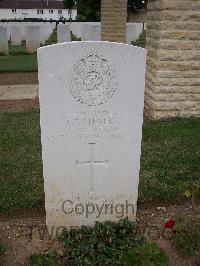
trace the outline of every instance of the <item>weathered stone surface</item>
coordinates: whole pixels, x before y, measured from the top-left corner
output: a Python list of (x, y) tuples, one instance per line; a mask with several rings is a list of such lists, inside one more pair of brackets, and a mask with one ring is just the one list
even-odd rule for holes
[(58, 25), (57, 30), (57, 41), (58, 43), (69, 42), (71, 41), (71, 35), (70, 26), (66, 24), (65, 24), (62, 23)]
[(2, 26), (0, 26), (0, 54), (8, 55), (6, 54), (10, 53), (8, 51), (8, 41), (7, 32), (7, 28)]
[(138, 189), (143, 113), (146, 50), (122, 44), (103, 42), (72, 42), (40, 48), (38, 52), (39, 82), (39, 89), (43, 159), (43, 170), (45, 189), (47, 225), (51, 231), (54, 226), (54, 230), (61, 226), (73, 227), (83, 225), (93, 225), (96, 220), (103, 221), (107, 220), (116, 221), (127, 216), (132, 220), (135, 220)]
[(36, 51), (40, 46), (40, 26), (26, 26), (26, 48), (27, 52), (32, 53), (36, 52)]
[(101, 27), (100, 23), (99, 25), (85, 24), (87, 25), (83, 25), (81, 29), (81, 40), (84, 41), (100, 41), (101, 39)]
[(74, 21), (70, 23), (70, 27), (72, 32), (76, 37), (81, 38), (82, 38), (82, 29), (83, 25), (95, 25), (101, 27), (101, 22), (74, 22)]
[(146, 83), (145, 110), (150, 116), (156, 119), (180, 115), (183, 116), (200, 116), (200, 54), (199, 50), (200, 30), (199, 23), (200, 19), (200, 10), (194, 8), (196, 1), (192, 0), (177, 1), (167, 0), (150, 0), (148, 8), (149, 9), (148, 16), (147, 47), (148, 51)]
[(126, 41), (126, 32), (127, 12), (127, 0), (102, 0), (101, 3), (101, 20), (102, 24), (101, 31), (101, 40), (103, 41), (107, 41), (120, 42), (125, 43)]

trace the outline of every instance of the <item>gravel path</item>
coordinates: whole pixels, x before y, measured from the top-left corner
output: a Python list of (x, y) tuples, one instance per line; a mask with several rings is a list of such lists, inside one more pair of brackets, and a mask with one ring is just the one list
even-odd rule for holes
[[(8, 218), (0, 215), (0, 242), (4, 244), (7, 248), (5, 255), (3, 255), (0, 265), (12, 266), (17, 265), (28, 265), (28, 257), (32, 254), (36, 253), (38, 254), (52, 251), (56, 251), (62, 253), (64, 248), (62, 244), (55, 240), (49, 239), (47, 236), (45, 228), (45, 214), (31, 211), (26, 211), (23, 213), (17, 214), (13, 217)], [(191, 266), (200, 265), (200, 257), (187, 259), (180, 256), (171, 245), (171, 241), (163, 238), (162, 233), (166, 219), (172, 218), (179, 214), (191, 215), (195, 215), (196, 219), (200, 221), (200, 207), (194, 210), (188, 205), (158, 206), (156, 207), (140, 205), (138, 209), (138, 214), (137, 219), (141, 232), (146, 231), (145, 235), (151, 240), (157, 242), (161, 248), (163, 248), (169, 257), (169, 265), (174, 266)], [(196, 263), (197, 260), (199, 264)]]

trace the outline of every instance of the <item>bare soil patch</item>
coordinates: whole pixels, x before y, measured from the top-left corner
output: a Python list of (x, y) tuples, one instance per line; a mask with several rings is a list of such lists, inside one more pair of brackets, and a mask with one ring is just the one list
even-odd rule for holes
[(23, 73), (0, 73), (0, 86), (3, 85), (8, 85), (25, 84), (38, 84), (38, 73), (36, 72), (25, 73), (27, 72)]
[(9, 100), (0, 101), (0, 112), (8, 112), (13, 111), (11, 112), (20, 111), (30, 110), (34, 108), (39, 108), (39, 103), (38, 99), (34, 99), (36, 100), (16, 100), (18, 101), (11, 100), (7, 101)]
[[(0, 242), (6, 246), (6, 252), (2, 257), (0, 265), (29, 265), (28, 261), (28, 257), (33, 254), (38, 254), (55, 251), (62, 253), (64, 249), (63, 244), (56, 240), (49, 239), (46, 234), (43, 235), (45, 224), (45, 216), (44, 212), (25, 211), (17, 214), (13, 217), (6, 217), (0, 214)], [(180, 255), (177, 252), (171, 244), (171, 240), (167, 240), (162, 233), (166, 219), (173, 218), (177, 215), (195, 215), (196, 219), (200, 222), (200, 207), (197, 207), (195, 210), (188, 205), (179, 205), (161, 206), (153, 207), (141, 205), (138, 209), (137, 221), (139, 226), (139, 230), (149, 232), (145, 234), (149, 239), (158, 243), (161, 248), (169, 255), (169, 266), (191, 266), (200, 265), (200, 256), (189, 258), (185, 258)]]

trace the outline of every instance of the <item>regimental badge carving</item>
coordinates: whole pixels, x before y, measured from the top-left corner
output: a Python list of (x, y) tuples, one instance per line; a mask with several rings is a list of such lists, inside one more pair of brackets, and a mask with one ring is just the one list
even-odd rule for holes
[(105, 103), (112, 97), (116, 90), (117, 83), (116, 76), (116, 72), (113, 66), (109, 63), (107, 59), (103, 58), (102, 55), (98, 54), (96, 51), (92, 50), (89, 55), (81, 59), (73, 66), (72, 75), (70, 82), (70, 90), (75, 100), (79, 102), (88, 106), (97, 106)]

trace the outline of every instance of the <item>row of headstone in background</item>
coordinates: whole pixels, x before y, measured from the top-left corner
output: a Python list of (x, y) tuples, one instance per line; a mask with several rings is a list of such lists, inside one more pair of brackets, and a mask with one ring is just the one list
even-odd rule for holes
[(61, 25), (60, 23), (57, 27), (57, 41), (58, 43), (69, 42), (71, 41), (71, 32), (70, 25), (61, 23)]
[[(40, 26), (40, 31), (41, 43), (44, 44), (45, 40), (47, 40), (52, 32), (56, 25), (55, 23), (32, 22), (19, 22), (17, 23), (13, 22), (9, 22), (7, 23), (2, 23), (2, 26), (6, 26), (8, 30), (7, 32), (8, 36), (8, 39), (12, 38), (10, 39), (14, 42), (12, 43), (17, 45), (17, 44), (21, 43), (22, 40), (26, 40), (26, 26)], [(84, 41), (88, 41), (91, 40), (98, 41), (100, 40), (101, 30), (101, 23), (99, 22), (72, 22), (74, 23), (66, 24), (60, 24), (63, 25), (70, 25), (70, 29), (74, 35), (80, 38)], [(141, 33), (144, 27), (145, 30), (146, 28), (146, 24), (138, 23), (127, 23), (127, 38), (126, 36), (127, 43), (131, 44), (131, 41), (135, 41)]]
[(28, 52), (32, 53), (36, 51), (40, 46), (40, 44), (44, 45), (46, 40), (49, 38), (57, 24), (53, 23), (1, 23), (0, 26), (0, 53), (3, 54), (8, 54), (8, 41), (10, 40), (13, 45), (21, 45), (22, 41), (26, 41), (26, 48)]
[(40, 31), (39, 26), (27, 26), (26, 29), (26, 48), (27, 52), (32, 53), (34, 53), (40, 46), (41, 35)]
[(45, 45), (45, 41), (48, 40), (54, 29), (54, 27), (57, 25), (53, 25), (50, 27), (46, 27), (50, 25), (34, 25), (30, 26), (26, 26), (25, 30), (26, 42), (26, 46), (27, 52), (32, 53), (34, 53), (40, 46), (40, 44)]
[(47, 40), (50, 36), (52, 34), (53, 30), (56, 26), (56, 23), (51, 23), (33, 22), (17, 22), (19, 23), (13, 22), (9, 22), (7, 23), (1, 23), (0, 26), (2, 26), (7, 28), (7, 34), (8, 40), (12, 40), (10, 41), (15, 45), (19, 45), (24, 40), (26, 40), (26, 27), (29, 26), (39, 26), (41, 39), (41, 43), (44, 43), (44, 39)]
[[(76, 37), (81, 38), (82, 41), (100, 41), (101, 39), (101, 23), (97, 22), (72, 22), (74, 23), (63, 24), (59, 24), (57, 30), (57, 41), (58, 43), (67, 42), (71, 41), (71, 35), (71, 31)], [(146, 29), (146, 24), (140, 23), (127, 23), (126, 43), (129, 44), (137, 39), (144, 29)]]
[(60, 23), (57, 28), (57, 41), (58, 43), (69, 42), (71, 41), (71, 31), (76, 37), (81, 38), (82, 41), (100, 41), (101, 39), (101, 27), (100, 23), (96, 24), (84, 23), (81, 24), (81, 29), (80, 33), (77, 34), (76, 29), (74, 32), (74, 23), (68, 24), (66, 24)]
[[(50, 37), (56, 25), (55, 23), (3, 23), (3, 28), (1, 25), (0, 37), (1, 41), (1, 53), (8, 54), (8, 40), (11, 40), (11, 43), (15, 45), (20, 45), (22, 42), (22, 40), (26, 40), (26, 48), (29, 53), (35, 52), (40, 46), (40, 44), (44, 45), (46, 40)], [(62, 23), (58, 25), (57, 30), (57, 43), (67, 42), (71, 42), (71, 32), (77, 37), (84, 41), (101, 41), (101, 24), (98, 22), (90, 22), (86, 23), (82, 22), (74, 22), (72, 23), (64, 24)], [(132, 41), (135, 41), (141, 33), (145, 26), (141, 23), (127, 23), (127, 33), (126, 42), (130, 45)], [(7, 38), (6, 40), (5, 31), (6, 31)]]

